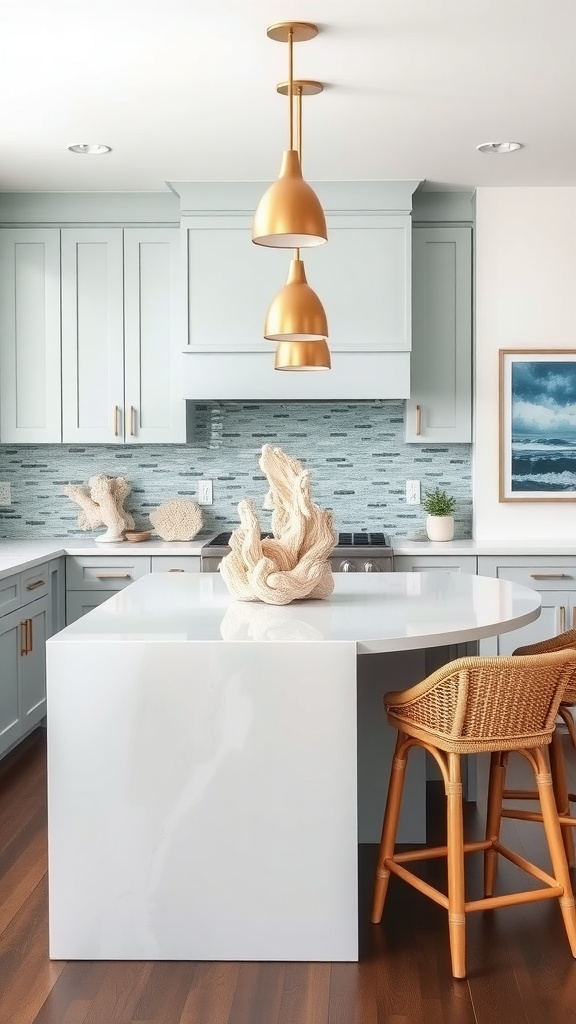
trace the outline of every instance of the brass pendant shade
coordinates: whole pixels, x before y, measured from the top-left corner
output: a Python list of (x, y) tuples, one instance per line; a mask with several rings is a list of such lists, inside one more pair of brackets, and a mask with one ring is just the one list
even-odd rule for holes
[(331, 366), (331, 359), (329, 349), (326, 341), (316, 341), (312, 342), (282, 342), (276, 347), (275, 370), (302, 372), (322, 370), (329, 370)]
[(313, 190), (302, 177), (299, 154), (296, 150), (286, 150), (283, 155), (280, 176), (267, 190), (261, 198), (254, 217), (252, 239), (256, 244), (273, 247), (286, 248), (309, 247), (324, 243), (327, 239), (327, 230), (325, 216), (318, 198)]
[(324, 341), (328, 335), (328, 327), (326, 315), (321, 301), (307, 282), (304, 264), (299, 258), (294, 258), (291, 262), (287, 282), (274, 299), (269, 308), (265, 321), (264, 336), (267, 340), (279, 342), (315, 342)]

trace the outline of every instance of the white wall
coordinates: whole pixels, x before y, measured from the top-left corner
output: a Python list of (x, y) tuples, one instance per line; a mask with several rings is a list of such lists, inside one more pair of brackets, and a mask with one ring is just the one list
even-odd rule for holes
[(476, 199), (476, 330), (475, 383), (476, 433), (473, 464), (474, 506), (474, 537), (479, 540), (506, 539), (527, 540), (576, 538), (576, 502), (498, 503), (499, 434), (498, 429), (498, 350), (502, 348), (576, 348), (576, 188), (479, 188)]

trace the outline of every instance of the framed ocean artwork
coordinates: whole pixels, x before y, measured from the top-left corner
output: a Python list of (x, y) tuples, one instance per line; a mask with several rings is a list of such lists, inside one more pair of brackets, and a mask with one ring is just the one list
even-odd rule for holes
[(576, 350), (500, 350), (499, 386), (500, 392), (500, 501), (576, 501)]

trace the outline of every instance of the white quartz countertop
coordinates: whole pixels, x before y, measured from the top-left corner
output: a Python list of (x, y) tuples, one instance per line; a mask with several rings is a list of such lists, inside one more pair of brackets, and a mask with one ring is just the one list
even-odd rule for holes
[(215, 535), (205, 534), (191, 541), (183, 542), (170, 542), (157, 539), (135, 543), (125, 541), (117, 544), (109, 543), (98, 543), (91, 539), (67, 537), (63, 538), (28, 540), (24, 539), (0, 540), (0, 579), (11, 574), (63, 555), (116, 557), (130, 558), (140, 556), (199, 556), (203, 545)]
[(61, 643), (135, 641), (158, 642), (304, 642), (333, 641), (356, 642), (359, 653), (376, 653), (417, 649), (478, 639), (520, 627), (539, 617), (541, 596), (528, 588), (492, 578), (433, 571), (425, 574), (401, 573), (366, 575), (336, 574), (334, 593), (326, 600), (296, 602), (284, 607), (234, 601), (219, 574), (151, 574), (142, 578), (50, 639), (48, 645)]
[(391, 542), (394, 555), (423, 555), (458, 556), (469, 555), (474, 557), (483, 555), (530, 556), (576, 556), (576, 537), (568, 539), (520, 540), (498, 540), (482, 541), (471, 539), (443, 542), (419, 541), (398, 537), (392, 537)]

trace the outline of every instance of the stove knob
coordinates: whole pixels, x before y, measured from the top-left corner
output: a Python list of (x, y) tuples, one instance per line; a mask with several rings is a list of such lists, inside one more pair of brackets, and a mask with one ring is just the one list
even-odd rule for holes
[(365, 572), (376, 572), (380, 571), (379, 567), (375, 562), (371, 561), (367, 561), (364, 563), (363, 570)]
[(340, 565), (340, 571), (345, 572), (353, 572), (357, 571), (355, 566), (353, 562), (349, 560), (344, 560)]

